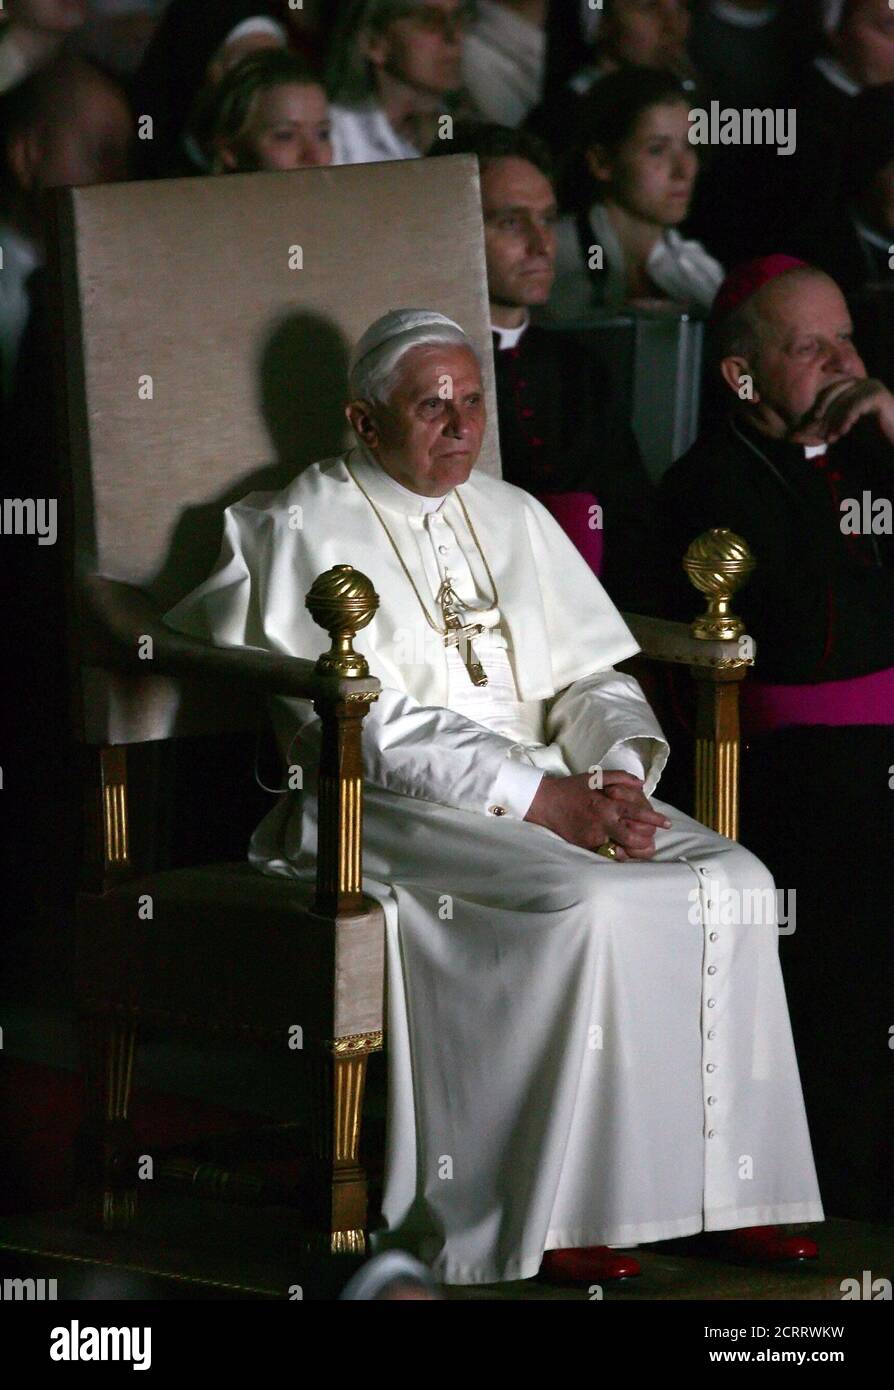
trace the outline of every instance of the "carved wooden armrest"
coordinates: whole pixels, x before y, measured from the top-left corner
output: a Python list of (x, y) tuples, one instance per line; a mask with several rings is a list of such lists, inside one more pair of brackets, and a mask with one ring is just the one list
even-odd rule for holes
[(651, 660), (717, 671), (733, 668), (740, 669), (743, 676), (748, 666), (754, 664), (754, 645), (752, 639), (747, 638), (748, 646), (743, 646), (742, 638), (716, 639), (703, 639), (695, 637), (689, 624), (636, 614), (623, 613), (624, 619), (642, 650), (642, 655)]
[(636, 614), (623, 615), (645, 657), (662, 662), (687, 665), (696, 681), (695, 778), (695, 818), (730, 839), (737, 839), (739, 824), (740, 722), (739, 715), (739, 684), (755, 661), (755, 642), (744, 634), (744, 624), (732, 614), (730, 606), (734, 593), (749, 577), (755, 562), (745, 541), (728, 530), (717, 528), (700, 535), (689, 547), (682, 563), (693, 585), (708, 598), (707, 611), (690, 625)]
[[(83, 594), (94, 623), (90, 624), (86, 658), (91, 664), (146, 673), (148, 669), (160, 675), (225, 679), (261, 693), (275, 693), (313, 700), (368, 695), (372, 700), (381, 688), (378, 680), (367, 675), (347, 676), (329, 668), (320, 670), (320, 663), (258, 649), (220, 647), (169, 628), (152, 599), (140, 588), (102, 576), (92, 574), (83, 583)], [(151, 662), (140, 656), (148, 638), (151, 642)]]
[(81, 590), (87, 617), (84, 660), (89, 664), (147, 674), (146, 649), (151, 650), (151, 671), (160, 675), (223, 678), (262, 693), (287, 695), (312, 700), (322, 725), (319, 777), (319, 820), (316, 893), (311, 910), (330, 918), (360, 915), (369, 909), (362, 892), (362, 721), (382, 687), (369, 673), (366, 659), (352, 649), (353, 637), (372, 620), (380, 601), (369, 579), (349, 565), (338, 565), (317, 577), (305, 600), (313, 619), (330, 634), (331, 646), (316, 662), (247, 648), (221, 648), (168, 628), (153, 601), (140, 588), (96, 574), (85, 578)]

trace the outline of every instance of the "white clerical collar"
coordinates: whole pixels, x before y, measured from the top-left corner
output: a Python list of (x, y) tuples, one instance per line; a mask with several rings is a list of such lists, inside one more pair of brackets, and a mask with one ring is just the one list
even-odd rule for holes
[[(733, 432), (743, 441), (752, 452), (756, 454), (766, 463), (770, 463), (770, 459), (754, 438), (754, 434), (758, 433), (753, 426), (749, 427), (743, 432), (733, 417), (731, 424)], [(815, 457), (823, 455), (828, 451), (828, 443), (823, 443), (813, 446), (802, 445), (805, 460), (809, 460)]]
[(831, 84), (849, 96), (857, 96), (861, 89), (859, 84), (853, 80), (838, 61), (829, 55), (820, 55), (814, 59), (814, 65)]
[(530, 324), (530, 314), (526, 311), (523, 323), (518, 328), (507, 328), (492, 324), (492, 330), (498, 339), (498, 351), (511, 349), (517, 346)]
[(389, 475), (372, 455), (362, 445), (348, 453), (347, 464), (376, 504), (404, 514), (422, 516), (439, 510), (450, 493), (437, 497), (428, 497), (410, 490)]
[(723, 22), (740, 28), (755, 29), (763, 27), (770, 23), (778, 16), (778, 5), (771, 3), (758, 10), (743, 10), (729, 0), (711, 0), (710, 10), (713, 16)]

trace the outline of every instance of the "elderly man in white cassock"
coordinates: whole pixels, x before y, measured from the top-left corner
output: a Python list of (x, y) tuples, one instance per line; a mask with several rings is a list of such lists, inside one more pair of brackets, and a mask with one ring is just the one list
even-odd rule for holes
[[(813, 1257), (817, 1245), (778, 1226), (823, 1220), (779, 964), (773, 881), (753, 854), (652, 797), (670, 750), (636, 680), (612, 669), (639, 648), (591, 570), (545, 509), (530, 494), (474, 470), (487, 419), (479, 362), (462, 328), (434, 311), (401, 310), (374, 322), (352, 354), (348, 415), (358, 447), (309, 467), (278, 495), (253, 495), (226, 510), (222, 554), (213, 575), (168, 615), (170, 625), (219, 645), (255, 647), (315, 659), (321, 642), (303, 599), (318, 574), (346, 560), (371, 578), (381, 600), (377, 615), (355, 640), (384, 689), (364, 722), (364, 886), (386, 909), (389, 1092), (383, 1222), (370, 1244), (413, 1249), (447, 1285), (532, 1278), (593, 1282), (640, 1272), (626, 1246), (707, 1232), (698, 1244), (740, 1261)], [(288, 763), (301, 751), (305, 789), (285, 795), (252, 836), (250, 861), (265, 874), (313, 877), (317, 826), (315, 771), (320, 725), (309, 701), (275, 700), (275, 724)], [(765, 904), (765, 913), (711, 911), (713, 896)]]

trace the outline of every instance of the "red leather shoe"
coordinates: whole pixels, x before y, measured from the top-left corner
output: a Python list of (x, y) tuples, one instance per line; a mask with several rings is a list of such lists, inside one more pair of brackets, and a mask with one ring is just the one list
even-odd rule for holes
[(721, 1232), (707, 1233), (712, 1251), (722, 1257), (744, 1262), (769, 1263), (815, 1259), (818, 1255), (818, 1247), (815, 1241), (802, 1233), (793, 1235), (786, 1234), (777, 1226), (750, 1227)]
[(631, 1255), (612, 1250), (604, 1246), (550, 1250), (545, 1252), (539, 1272), (541, 1276), (552, 1282), (589, 1284), (635, 1277), (641, 1273), (641, 1266)]

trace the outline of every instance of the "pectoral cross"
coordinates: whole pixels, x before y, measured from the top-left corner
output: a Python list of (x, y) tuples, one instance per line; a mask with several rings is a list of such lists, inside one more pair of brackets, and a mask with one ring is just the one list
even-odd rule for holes
[(475, 686), (482, 686), (488, 684), (488, 677), (481, 663), (476, 656), (471, 645), (471, 638), (479, 634), (484, 630), (481, 624), (472, 623), (464, 624), (460, 613), (461, 601), (453, 588), (451, 581), (445, 578), (437, 594), (437, 601), (441, 608), (446, 629), (443, 640), (446, 647), (454, 646), (458, 647), (470, 679)]

